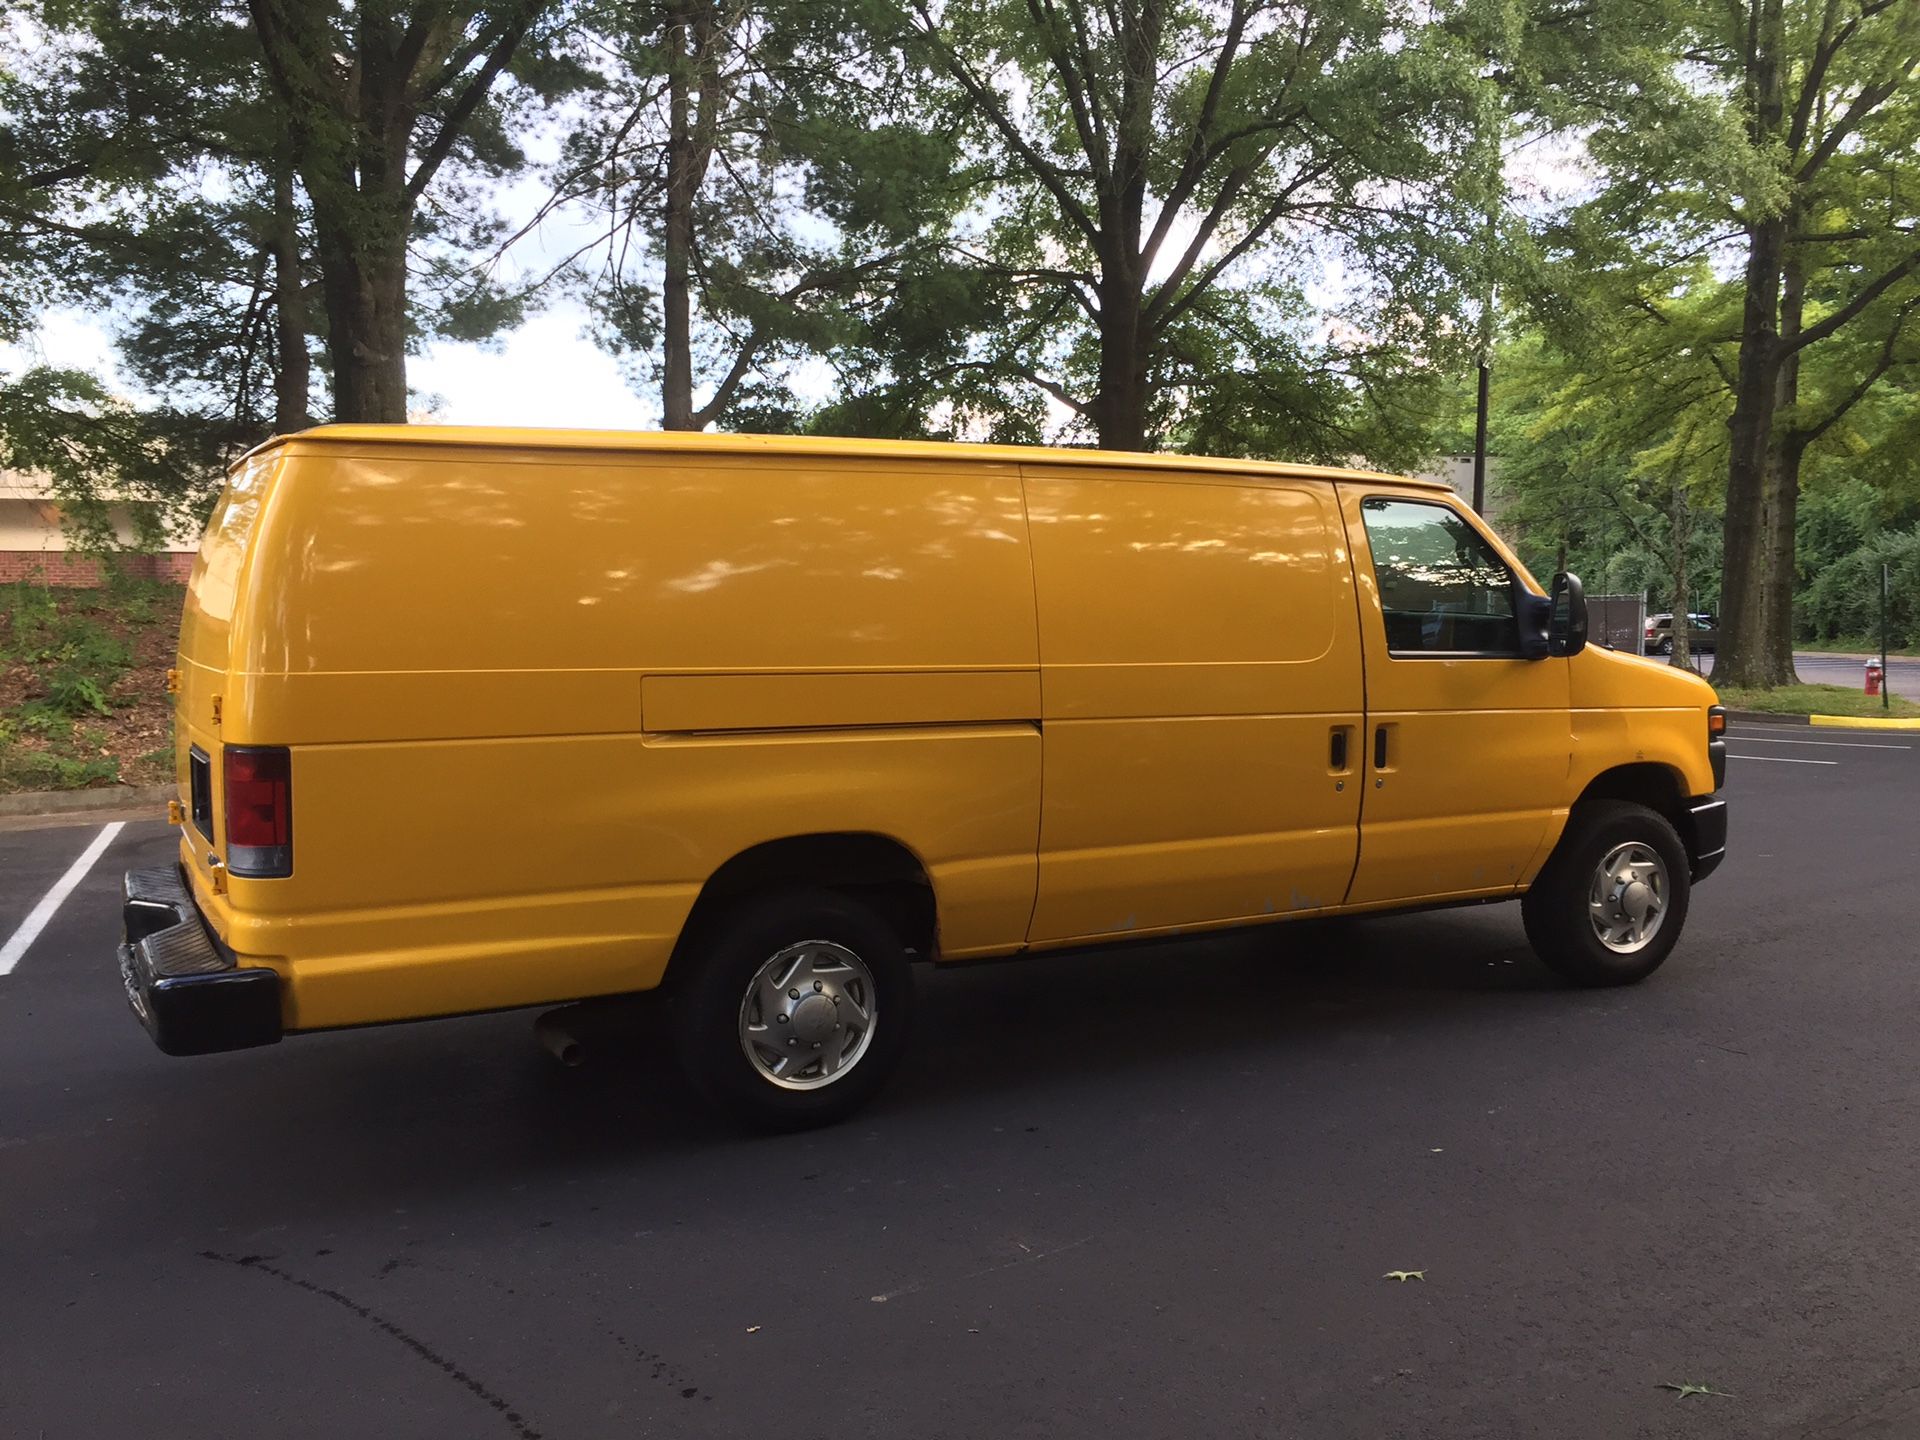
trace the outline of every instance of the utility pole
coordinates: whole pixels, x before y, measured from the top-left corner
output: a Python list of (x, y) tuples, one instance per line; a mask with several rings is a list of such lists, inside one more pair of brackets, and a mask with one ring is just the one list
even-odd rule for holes
[(1478, 372), (1478, 393), (1472, 481), (1472, 506), (1477, 514), (1484, 514), (1486, 460), (1490, 373), (1487, 351), (1483, 342)]
[(1890, 710), (1891, 695), (1889, 686), (1887, 617), (1889, 597), (1889, 565), (1883, 561), (1880, 606), (1881, 668), (1881, 693), (1884, 710)]
[[(1477, 399), (1472, 484), (1472, 506), (1476, 514), (1484, 515), (1489, 409), (1491, 348), (1494, 330), (1494, 314), (1497, 301), (1497, 285), (1491, 282), (1480, 314)], [(1491, 252), (1495, 231), (1495, 216), (1490, 212), (1487, 218), (1487, 248)]]

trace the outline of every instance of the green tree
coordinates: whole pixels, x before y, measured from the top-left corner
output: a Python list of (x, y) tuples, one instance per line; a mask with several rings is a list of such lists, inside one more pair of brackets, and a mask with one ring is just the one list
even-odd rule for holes
[(613, 64), (566, 148), (548, 211), (587, 208), (600, 238), (584, 257), (583, 286), (602, 344), (659, 385), (665, 428), (688, 430), (744, 419), (785, 429), (802, 421), (781, 381), (797, 362), (845, 344), (860, 307), (886, 288), (898, 262), (919, 244), (945, 189), (951, 144), (907, 122), (903, 65), (873, 42), (861, 3), (773, 0), (752, 6), (702, 0), (611, 5), (588, 16)]
[(274, 131), (246, 26), (230, 11), (42, 0), (18, 10), (0, 84), (0, 275), (0, 339), (28, 340), (45, 305), (64, 303), (114, 315), (133, 377), (149, 391), (138, 407), (91, 375), (30, 367), (0, 383), (0, 460), (51, 475), (70, 523), (96, 544), (110, 538), (103, 491), (137, 502), (136, 515), (187, 519), (204, 505), (223, 458), (261, 438), (277, 416), (304, 424), (308, 381), (297, 247), (274, 271), (270, 235), (275, 221), (266, 169), (273, 155), (254, 138)]
[[(1319, 426), (1313, 452), (1351, 453), (1355, 436), (1340, 418), (1356, 395), (1387, 388), (1459, 342), (1490, 202), (1498, 187), (1498, 116), (1487, 59), (1504, 43), (1499, 7), (1348, 0), (1306, 8), (1262, 0), (1179, 6), (1158, 0), (907, 0), (905, 44), (927, 67), (964, 132), (979, 187), (971, 210), (948, 235), (948, 271), (916, 275), (880, 329), (895, 347), (886, 381), (959, 406), (1027, 405), (1044, 393), (1108, 448), (1142, 449), (1172, 434), (1220, 448), (1295, 447)], [(1332, 325), (1308, 281), (1333, 261), (1345, 266), (1349, 285)]]
[[(1669, 320), (1615, 314), (1611, 323), (1581, 328), (1577, 350), (1535, 334), (1501, 348), (1494, 428), (1502, 463), (1497, 478), (1501, 525), (1518, 537), (1523, 556), (1545, 571), (1572, 568), (1603, 588), (1647, 588), (1676, 615), (1703, 608), (1718, 568), (1718, 494), (1724, 467), (1728, 394), (1706, 353), (1698, 345), (1674, 344), (1675, 324), (1712, 331), (1721, 323), (1711, 312), (1721, 295), (1713, 287)], [(1691, 663), (1683, 626), (1676, 631), (1673, 664)]]
[(1920, 107), (1913, 81), (1920, 59), (1920, 8), (1901, 0), (1624, 0), (1604, 6), (1558, 4), (1547, 7), (1530, 51), (1560, 116), (1584, 130), (1603, 183), (1566, 227), (1567, 255), (1584, 268), (1634, 277), (1621, 291), (1656, 316), (1668, 309), (1659, 272), (1713, 255), (1738, 275), (1739, 314), (1713, 353), (1733, 401), (1728, 420), (1725, 569), (1718, 674), (1731, 684), (1768, 686), (1792, 681), (1795, 526), (1803, 463), (1853, 409), (1884, 387), (1910, 385), (1917, 361), (1914, 315), (1920, 307)]
[[(324, 311), (335, 417), (343, 421), (400, 422), (407, 416), (406, 351), (420, 305), (409, 291), (409, 254), (426, 250), (425, 267), (456, 283), (460, 266), (440, 252), (470, 253), (496, 237), (494, 219), (472, 188), (474, 180), (500, 180), (526, 164), (511, 125), (518, 108), (580, 84), (580, 62), (570, 53), (570, 13), (554, 0), (499, 0), (495, 3), (399, 0), (247, 0), (267, 74), (283, 108), (291, 155), (309, 204)], [(490, 328), (514, 312), (469, 287), (469, 308), (452, 320), (458, 327), (483, 314)], [(458, 161), (462, 174), (447, 174), (449, 161)]]

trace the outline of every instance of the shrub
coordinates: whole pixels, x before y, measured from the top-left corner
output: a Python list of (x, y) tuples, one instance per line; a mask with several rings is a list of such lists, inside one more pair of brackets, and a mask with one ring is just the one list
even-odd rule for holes
[(100, 781), (114, 782), (119, 778), (118, 763), (110, 758), (72, 759), (43, 751), (0, 752), (0, 786), (26, 790), (67, 789), (83, 788)]
[(38, 657), (46, 647), (46, 633), (58, 618), (57, 604), (49, 587), (23, 582), (0, 586), (0, 616), (7, 623), (0, 627), (0, 661)]
[(1801, 638), (1820, 640), (1841, 636), (1876, 636), (1879, 632), (1882, 563), (1889, 567), (1888, 629), (1890, 643), (1898, 648), (1920, 642), (1920, 526), (1906, 530), (1881, 533), (1854, 550), (1823, 565), (1810, 579), (1796, 606)]
[(64, 716), (76, 718), (86, 714), (107, 715), (111, 713), (104, 687), (95, 676), (75, 666), (69, 664), (58, 667), (48, 680), (48, 701), (54, 710)]

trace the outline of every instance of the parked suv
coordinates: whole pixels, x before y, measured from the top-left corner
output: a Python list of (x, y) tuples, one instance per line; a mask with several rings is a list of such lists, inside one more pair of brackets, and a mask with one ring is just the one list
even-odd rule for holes
[[(1674, 617), (1670, 614), (1649, 615), (1645, 626), (1644, 649), (1647, 654), (1671, 655), (1674, 647), (1673, 623)], [(1696, 612), (1689, 615), (1690, 624), (1688, 633), (1690, 650), (1695, 653), (1714, 653), (1717, 624), (1716, 618), (1710, 614)]]

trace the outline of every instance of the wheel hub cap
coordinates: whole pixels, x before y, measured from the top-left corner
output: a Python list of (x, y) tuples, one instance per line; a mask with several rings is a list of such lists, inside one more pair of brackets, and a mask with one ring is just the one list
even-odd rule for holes
[(846, 947), (827, 941), (808, 941), (782, 948), (762, 965), (749, 984), (740, 1009), (739, 1036), (742, 1049), (761, 1077), (786, 1089), (811, 1089), (830, 1084), (853, 1069), (871, 1044), (875, 1024), (874, 979), (864, 960)]
[(1611, 849), (1597, 865), (1589, 895), (1589, 919), (1600, 942), (1615, 953), (1630, 954), (1643, 949), (1658, 932), (1664, 919), (1670, 882), (1664, 861), (1652, 847), (1640, 842), (1627, 842)]
[(838, 1026), (834, 1001), (823, 994), (810, 994), (794, 1005), (790, 1013), (790, 1023), (795, 1036), (801, 1043), (810, 1044), (827, 1040)]
[(1644, 920), (1653, 903), (1653, 891), (1643, 881), (1635, 880), (1624, 887), (1620, 897), (1620, 908), (1625, 914), (1636, 922)]

